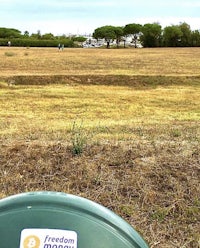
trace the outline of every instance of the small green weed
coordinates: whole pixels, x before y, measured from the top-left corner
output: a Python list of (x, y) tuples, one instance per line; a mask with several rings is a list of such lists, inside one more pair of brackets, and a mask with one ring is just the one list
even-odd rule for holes
[(74, 120), (71, 131), (71, 135), (72, 151), (73, 155), (80, 155), (82, 153), (85, 146), (87, 142), (87, 134), (84, 129), (82, 125), (83, 125), (83, 123), (77, 124)]
[(175, 129), (171, 131), (172, 138), (173, 137), (175, 137), (176, 138), (181, 136), (181, 131), (177, 129)]
[(153, 212), (151, 216), (152, 220), (156, 220), (160, 222), (164, 221), (165, 218), (168, 214), (168, 209), (164, 208), (161, 208), (159, 209), (154, 212)]

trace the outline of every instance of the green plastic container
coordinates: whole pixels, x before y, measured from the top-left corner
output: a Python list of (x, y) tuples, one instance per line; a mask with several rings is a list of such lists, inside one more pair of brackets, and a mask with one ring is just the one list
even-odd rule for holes
[(0, 200), (0, 248), (148, 248), (148, 246), (141, 236), (125, 221), (120, 217), (106, 208), (92, 201), (79, 197), (73, 195), (55, 192), (30, 192), (11, 196)]

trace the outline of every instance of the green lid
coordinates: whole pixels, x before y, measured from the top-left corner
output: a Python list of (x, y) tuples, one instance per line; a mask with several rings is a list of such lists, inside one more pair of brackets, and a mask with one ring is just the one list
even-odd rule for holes
[(32, 192), (15, 195), (0, 200), (0, 247), (3, 248), (148, 248), (148, 246), (142, 238), (129, 224), (116, 214), (104, 207), (92, 201), (79, 197), (73, 195), (55, 192)]

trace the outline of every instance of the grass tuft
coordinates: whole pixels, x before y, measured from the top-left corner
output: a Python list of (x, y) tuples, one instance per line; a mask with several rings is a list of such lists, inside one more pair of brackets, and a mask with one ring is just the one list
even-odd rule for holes
[(5, 52), (5, 56), (10, 57), (12, 57), (16, 55), (15, 53), (8, 51), (10, 52)]
[(81, 155), (83, 152), (85, 145), (86, 147), (87, 142), (87, 138), (88, 138), (87, 134), (84, 129), (83, 126), (83, 122), (82, 122), (79, 124), (75, 121), (74, 120), (71, 131), (71, 135), (72, 151), (73, 155)]

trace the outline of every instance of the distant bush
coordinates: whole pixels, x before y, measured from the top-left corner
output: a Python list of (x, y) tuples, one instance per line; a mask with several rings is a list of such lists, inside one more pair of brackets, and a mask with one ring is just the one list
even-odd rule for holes
[(5, 52), (5, 56), (6, 56), (10, 57), (15, 56), (15, 53), (11, 52)]
[[(74, 43), (72, 40), (68, 39), (64, 39), (60, 40), (61, 39), (53, 40), (39, 40), (27, 38), (26, 39), (22, 38), (18, 38), (14, 39), (10, 39), (12, 46), (23, 47), (57, 47), (59, 43), (62, 44), (64, 44), (65, 47), (74, 47)], [(0, 39), (0, 46), (7, 46), (8, 39)]]
[(72, 37), (72, 40), (75, 41), (79, 42), (83, 42), (87, 40), (87, 38), (80, 36), (76, 37)]

